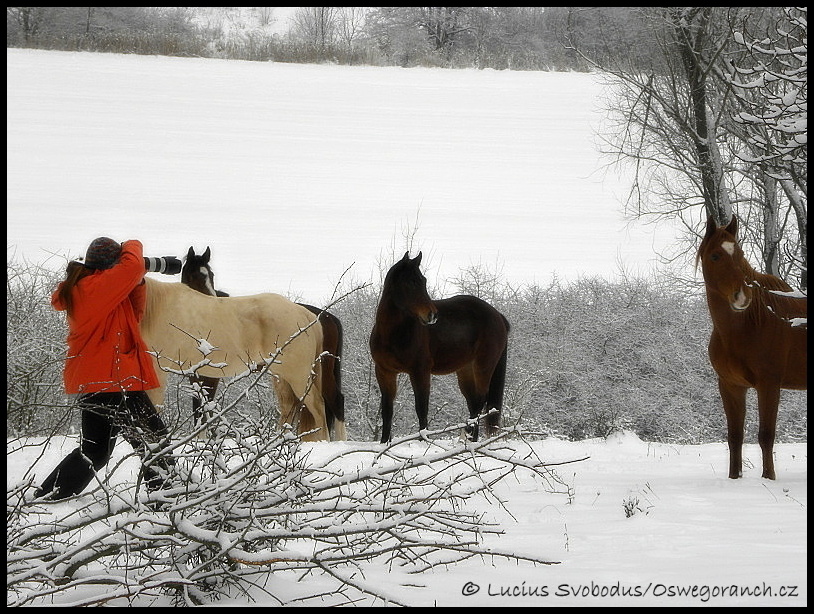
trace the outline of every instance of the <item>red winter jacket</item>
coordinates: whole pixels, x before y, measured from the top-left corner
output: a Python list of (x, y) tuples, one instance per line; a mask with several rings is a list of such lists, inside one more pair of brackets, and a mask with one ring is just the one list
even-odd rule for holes
[[(97, 271), (81, 279), (73, 289), (73, 313), (68, 318), (68, 356), (63, 374), (66, 393), (119, 392), (126, 390), (148, 390), (159, 386), (153, 363), (138, 328), (146, 306), (146, 286), (142, 283), (145, 271), (141, 241), (131, 240), (123, 243), (120, 260), (110, 269)], [(59, 289), (52, 295), (51, 304), (57, 310), (65, 310), (66, 306), (60, 298)]]

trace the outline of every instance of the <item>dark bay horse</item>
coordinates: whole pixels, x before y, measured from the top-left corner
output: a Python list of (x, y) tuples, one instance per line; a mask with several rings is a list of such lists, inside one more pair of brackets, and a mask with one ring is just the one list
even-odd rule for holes
[(713, 326), (709, 347), (710, 361), (718, 376), (720, 392), (727, 421), (730, 458), (729, 478), (738, 479), (741, 475), (747, 389), (756, 389), (758, 399), (759, 427), (758, 438), (762, 453), (763, 469), (762, 478), (776, 479), (772, 453), (781, 388), (807, 390), (807, 299), (795, 295), (789, 285), (777, 277), (756, 272), (746, 260), (737, 240), (738, 221), (734, 216), (728, 226), (719, 228), (711, 216), (708, 220), (705, 236), (700, 244), (697, 259), (701, 263), (706, 289), (706, 295)]
[(468, 438), (475, 442), (478, 437), (478, 417), (486, 411), (487, 436), (495, 433), (499, 424), (505, 381), (509, 324), (503, 315), (486, 302), (474, 296), (464, 295), (433, 301), (428, 296), (425, 278), (419, 269), (422, 254), (411, 260), (407, 252), (403, 259), (392, 266), (385, 278), (370, 340), (370, 347), (375, 366), (375, 373), (381, 393), (381, 410), (383, 422), (381, 442), (386, 444), (391, 438), (393, 403), (397, 390), (397, 374), (408, 373), (413, 388), (419, 429), (427, 429), (431, 375), (456, 373), (459, 387), (466, 400), (470, 417), (466, 429)]
[[(347, 440), (344, 409), (344, 397), (341, 387), (341, 357), (343, 349), (343, 331), (341, 321), (332, 313), (307, 304), (297, 303), (318, 317), (323, 333), (323, 349), (322, 368), (322, 393), (328, 427), (332, 440)], [(181, 283), (204, 294), (221, 297), (228, 297), (227, 293), (214, 289), (214, 274), (210, 265), (211, 251), (209, 247), (200, 255), (195, 254), (194, 247), (189, 247), (181, 274)], [(213, 401), (219, 379), (204, 377), (191, 378), (192, 383), (199, 383), (207, 401)], [(201, 400), (196, 394), (193, 399), (193, 416), (196, 424), (201, 420)]]

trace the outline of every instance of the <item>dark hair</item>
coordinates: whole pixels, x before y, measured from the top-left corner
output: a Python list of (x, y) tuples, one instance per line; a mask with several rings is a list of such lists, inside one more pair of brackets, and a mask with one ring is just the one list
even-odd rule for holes
[(62, 302), (66, 307), (67, 314), (72, 317), (73, 305), (73, 289), (80, 280), (89, 275), (93, 274), (93, 270), (86, 267), (81, 262), (75, 261), (70, 261), (67, 266), (66, 271), (66, 278), (60, 285), (58, 289), (58, 295)]

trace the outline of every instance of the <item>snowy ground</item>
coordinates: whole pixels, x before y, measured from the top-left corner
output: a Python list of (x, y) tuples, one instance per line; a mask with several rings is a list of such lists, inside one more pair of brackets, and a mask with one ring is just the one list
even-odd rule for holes
[[(487, 518), (501, 522), (505, 535), (488, 540), (487, 546), (543, 557), (561, 564), (536, 567), (476, 559), (416, 576), (365, 566), (365, 579), (394, 600), (412, 605), (483, 606), (703, 606), (804, 606), (807, 602), (807, 446), (801, 443), (776, 445), (777, 482), (760, 479), (760, 454), (757, 445), (746, 445), (744, 479), (728, 480), (726, 444), (676, 446), (643, 442), (630, 433), (619, 433), (606, 440), (571, 442), (550, 439), (533, 444), (534, 449), (544, 461), (555, 462), (591, 456), (588, 460), (560, 467), (557, 471), (572, 494), (550, 494), (540, 482), (529, 477), (503, 482), (494, 492), (505, 501), (506, 509), (483, 505)], [(257, 581), (273, 598), (258, 589), (249, 589), (257, 605), (276, 605), (278, 599), (285, 603), (324, 605), (344, 603), (333, 580), (315, 575), (301, 581), (292, 573), (257, 574)], [(9, 456), (8, 483), (13, 483), (33, 465), (43, 448), (30, 446)], [(55, 438), (32, 472), (39, 477), (50, 470), (76, 443)], [(359, 444), (336, 442), (307, 444), (314, 461)], [(109, 466), (131, 450), (127, 444), (120, 442)], [(140, 597), (134, 605), (167, 604), (166, 600)], [(242, 595), (220, 605), (246, 605), (249, 599)], [(295, 600), (320, 593), (328, 596), (301, 602)], [(382, 605), (366, 597), (355, 605)], [(135, 470), (134, 460), (118, 471)], [(625, 503), (636, 511), (628, 518)]]
[[(628, 224), (620, 210), (631, 179), (619, 170), (602, 170), (607, 161), (597, 154), (594, 131), (600, 124), (600, 84), (587, 74), (298, 65), (9, 49), (7, 53), (7, 252), (39, 263), (55, 252), (51, 265), (61, 270), (67, 257), (80, 256), (94, 237), (140, 238), (151, 255), (184, 254), (190, 245), (201, 251), (210, 244), (219, 286), (235, 295), (274, 290), (316, 304), (328, 300), (344, 270), (356, 281), (378, 281), (381, 259), (386, 269), (407, 248), (403, 235), (418, 227), (412, 252), (422, 249), (431, 287), (455, 276), (463, 266), (485, 265), (515, 284), (574, 278), (580, 274), (612, 276), (623, 266), (629, 273), (649, 272), (657, 254), (675, 242), (675, 228)], [(681, 263), (691, 277), (690, 258)]]

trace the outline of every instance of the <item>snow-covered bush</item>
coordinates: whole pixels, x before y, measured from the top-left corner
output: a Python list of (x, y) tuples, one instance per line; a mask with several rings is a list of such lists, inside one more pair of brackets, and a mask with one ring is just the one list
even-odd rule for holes
[(7, 266), (7, 436), (38, 434), (45, 435), (59, 429), (64, 433), (68, 404), (63, 393), (62, 372), (65, 356), (65, 338), (67, 330), (63, 316), (54, 311), (50, 305), (50, 294), (56, 287), (61, 275), (45, 267), (24, 262), (8, 261)]
[[(555, 280), (547, 286), (510, 287), (495, 272), (475, 267), (429, 293), (437, 299), (457, 293), (472, 293), (495, 305), (511, 322), (503, 424), (572, 439), (603, 436), (621, 428), (632, 430), (644, 440), (689, 443), (725, 440), (725, 422), (714, 374), (706, 352), (711, 325), (703, 294), (666, 285), (655, 279), (629, 277), (615, 282), (591, 277), (567, 283)], [(65, 335), (64, 315), (51, 311), (48, 298), (57, 280), (43, 269), (8, 263), (8, 434), (43, 435), (65, 418), (68, 405), (60, 391)], [(380, 433), (379, 394), (368, 345), (381, 285), (354, 288), (329, 309), (341, 319), (344, 331), (342, 381), (350, 440), (378, 441)], [(462, 421), (468, 415), (454, 375), (432, 377), (429, 423), (434, 429)], [(242, 382), (226, 388), (225, 405), (242, 398), (240, 410), (253, 418), (277, 421), (273, 392), (263, 382), (245, 389)], [(778, 424), (778, 440), (805, 440), (807, 419), (806, 392), (783, 391)], [(396, 435), (415, 432), (417, 421), (409, 378), (401, 376), (395, 405), (393, 430)], [(191, 391), (177, 377), (168, 389), (165, 421), (190, 423)], [(747, 429), (751, 437), (756, 431), (756, 410), (747, 413)]]

